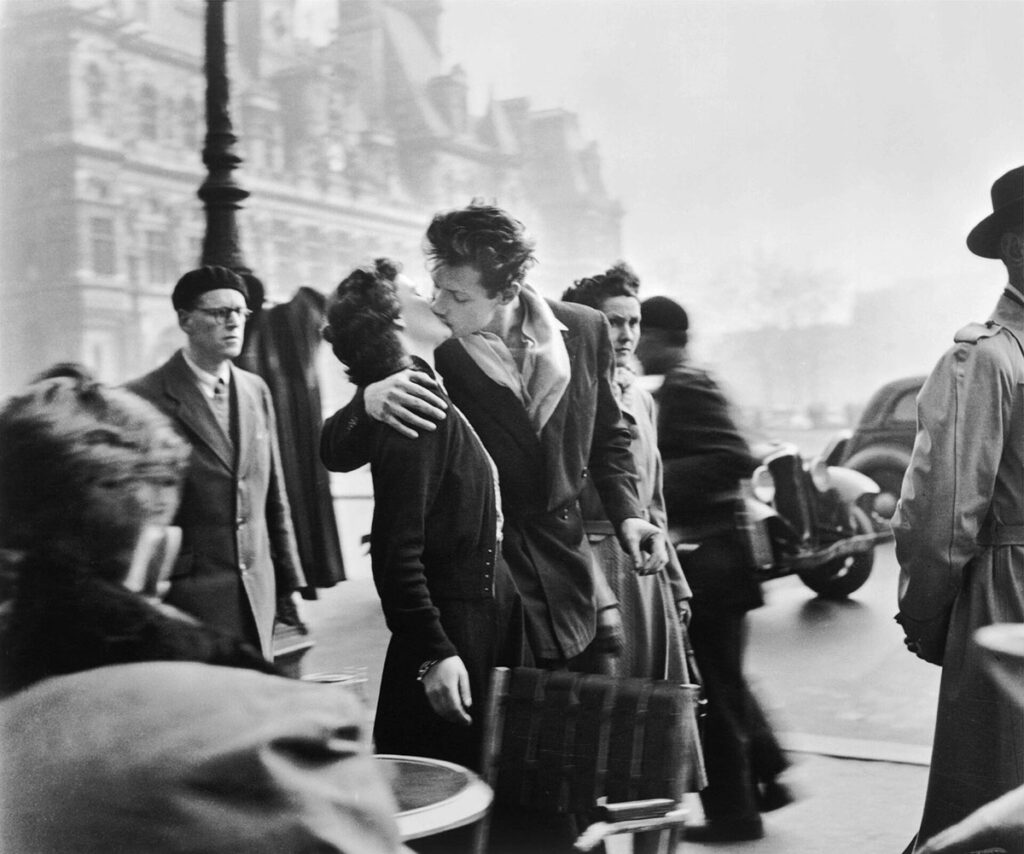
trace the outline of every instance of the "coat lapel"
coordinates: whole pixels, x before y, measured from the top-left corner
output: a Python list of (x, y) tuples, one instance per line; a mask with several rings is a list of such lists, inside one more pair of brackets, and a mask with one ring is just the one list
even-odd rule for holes
[[(561, 400), (542, 430), (541, 438), (549, 481), (555, 472), (562, 470), (561, 462), (564, 452), (564, 441), (569, 410), (573, 402), (576, 385), (572, 378), (562, 396)], [(579, 346), (579, 335), (571, 329), (563, 330), (563, 338), (568, 354), (573, 378), (577, 376), (578, 370), (577, 361)], [(556, 494), (555, 484), (549, 482), (549, 492), (552, 496)]]
[(258, 416), (260, 401), (257, 390), (240, 371), (231, 366), (233, 403), (237, 416), (236, 421), (237, 425), (239, 473), (243, 474), (253, 458), (252, 453), (253, 445), (257, 438), (256, 431), (263, 421)]
[(179, 351), (168, 363), (164, 388), (165, 393), (174, 403), (174, 416), (187, 430), (190, 441), (205, 444), (229, 470), (233, 470), (233, 456), (231, 443), (222, 431), (210, 406), (199, 388), (197, 379)]
[[(562, 452), (562, 437), (565, 432), (565, 420), (568, 416), (569, 405), (572, 398), (573, 385), (571, 378), (558, 404), (541, 433), (541, 439), (544, 444), (544, 457), (550, 462), (553, 456), (560, 457)], [(566, 330), (561, 333), (569, 356), (569, 366), (573, 376), (578, 373), (577, 358), (580, 348), (580, 336), (570, 330)], [(547, 469), (551, 471), (550, 464)]]
[(462, 412), (473, 412), (476, 417), (489, 419), (501, 430), (507, 433), (515, 442), (532, 455), (537, 455), (539, 442), (525, 409), (512, 390), (500, 385), (489, 378), (456, 340), (451, 340), (442, 345), (439, 363), (446, 385)]

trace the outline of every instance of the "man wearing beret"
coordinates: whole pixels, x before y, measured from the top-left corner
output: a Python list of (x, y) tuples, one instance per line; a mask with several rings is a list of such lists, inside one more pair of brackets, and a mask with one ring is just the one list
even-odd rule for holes
[(306, 584), (299, 562), (278, 447), (274, 412), (269, 391), (262, 378), (235, 367), (231, 361), (241, 353), (246, 319), (250, 315), (246, 282), (231, 269), (208, 265), (184, 274), (173, 289), (172, 303), (188, 342), (168, 362), (128, 386), (170, 416), (194, 449), (175, 524), (183, 530), (182, 549), (173, 571), (166, 601), (210, 625), (248, 640), (271, 660), (273, 630), (279, 599), (283, 608), (293, 609), (291, 593)]
[[(1024, 718), (1019, 708), (986, 675), (982, 651), (972, 639), (976, 629), (991, 623), (1024, 623), (1024, 341), (1024, 167), (1017, 167), (998, 178), (991, 190), (993, 211), (968, 234), (967, 247), (977, 256), (1001, 260), (1008, 272), (1005, 288), (987, 322), (969, 324), (955, 334), (953, 346), (942, 356), (918, 395), (918, 432), (893, 523), (900, 568), (898, 621), (904, 629), (908, 649), (922, 659), (942, 667), (935, 734), (924, 811), (918, 837), (920, 843), (987, 802), (1024, 783)], [(1019, 831), (994, 840), (1010, 851), (1024, 851), (1024, 835)]]

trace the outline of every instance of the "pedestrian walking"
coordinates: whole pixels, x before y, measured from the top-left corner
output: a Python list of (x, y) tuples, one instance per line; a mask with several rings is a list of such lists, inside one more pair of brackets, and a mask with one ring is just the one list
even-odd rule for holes
[(730, 413), (729, 403), (709, 373), (693, 364), (688, 355), (689, 319), (684, 307), (665, 297), (652, 297), (641, 304), (642, 335), (636, 353), (646, 373), (665, 377), (655, 396), (658, 406), (658, 446), (664, 462), (664, 488), (667, 514), (674, 541), (696, 546), (683, 560), (683, 570), (692, 589), (692, 615), (689, 630), (707, 701), (703, 744), (708, 784), (701, 794), (706, 824), (686, 828), (687, 839), (720, 842), (761, 838), (764, 832), (761, 812), (787, 804), (792, 796), (777, 778), (788, 765), (763, 712), (746, 681), (743, 670), (747, 612), (763, 604), (761, 589), (736, 526), (735, 509), (741, 480), (751, 475), (756, 464)]

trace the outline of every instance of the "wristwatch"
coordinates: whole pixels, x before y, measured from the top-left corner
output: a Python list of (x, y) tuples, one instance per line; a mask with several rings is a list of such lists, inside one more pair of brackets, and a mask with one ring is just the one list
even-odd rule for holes
[(422, 682), (427, 673), (438, 663), (438, 660), (426, 660), (420, 666), (417, 675), (417, 681)]

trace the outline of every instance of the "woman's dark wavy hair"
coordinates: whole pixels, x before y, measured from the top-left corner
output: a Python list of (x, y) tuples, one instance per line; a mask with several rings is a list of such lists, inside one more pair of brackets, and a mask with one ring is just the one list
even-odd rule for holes
[(469, 266), (481, 272), (481, 284), (491, 298), (513, 284), (522, 284), (527, 271), (537, 261), (533, 254), (534, 244), (526, 235), (524, 225), (500, 208), (474, 200), (468, 207), (436, 214), (426, 232), (426, 253), (433, 267), (443, 264), (450, 267)]
[(622, 260), (603, 273), (577, 280), (572, 287), (568, 288), (562, 295), (562, 302), (577, 303), (601, 310), (604, 302), (612, 297), (627, 296), (639, 299), (638, 295), (640, 282), (635, 272)]
[(357, 268), (342, 281), (328, 300), (326, 315), (328, 321), (322, 335), (330, 344), (337, 359), (346, 366), (348, 378), (357, 385), (365, 386), (400, 370), (407, 362), (407, 355), (398, 337), (395, 324), (401, 313), (394, 280), (400, 271), (400, 265), (386, 258), (375, 259), (374, 266)]

